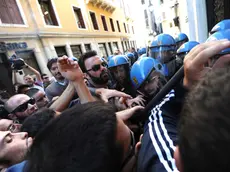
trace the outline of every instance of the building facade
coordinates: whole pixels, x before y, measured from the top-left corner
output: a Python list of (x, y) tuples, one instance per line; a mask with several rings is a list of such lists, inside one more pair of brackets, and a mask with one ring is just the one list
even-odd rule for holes
[(114, 53), (115, 49), (119, 49), (123, 52), (133, 47), (136, 47), (136, 43), (134, 38), (134, 30), (132, 21), (127, 20), (125, 16), (124, 11), (116, 0), (67, 0), (63, 1), (59, 0), (0, 0), (0, 58), (5, 58), (15, 54), (19, 57), (24, 59), (28, 64), (37, 69), (42, 73), (49, 73), (49, 72), (46, 66), (48, 59), (65, 55), (71, 57), (73, 56), (78, 58), (83, 53), (90, 50), (96, 50), (100, 56), (109, 57), (107, 56)]

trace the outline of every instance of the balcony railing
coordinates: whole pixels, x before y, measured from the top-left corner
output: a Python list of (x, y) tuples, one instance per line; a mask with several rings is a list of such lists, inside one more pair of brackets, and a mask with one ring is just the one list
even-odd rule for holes
[(107, 0), (86, 0), (87, 5), (88, 4), (91, 3), (92, 5), (102, 9), (111, 13), (113, 13), (116, 8), (112, 3), (112, 1), (110, 0), (111, 1)]

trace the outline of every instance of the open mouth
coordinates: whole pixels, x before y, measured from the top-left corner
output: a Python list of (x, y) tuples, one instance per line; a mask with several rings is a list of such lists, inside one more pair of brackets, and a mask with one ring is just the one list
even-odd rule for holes
[(109, 77), (107, 73), (104, 73), (104, 75), (103, 73), (101, 77), (104, 79), (108, 79), (108, 77)]

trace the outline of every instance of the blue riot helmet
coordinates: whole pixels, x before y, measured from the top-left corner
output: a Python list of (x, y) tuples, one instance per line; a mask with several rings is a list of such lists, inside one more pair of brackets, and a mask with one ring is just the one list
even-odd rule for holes
[(108, 56), (108, 61), (109, 63), (110, 59), (115, 55), (112, 55)]
[(144, 57), (147, 57), (147, 54), (143, 54), (137, 59), (139, 60)]
[(142, 49), (141, 47), (138, 51), (138, 55), (141, 56), (141, 55), (146, 53), (147, 50), (144, 46)]
[[(226, 29), (228, 30), (223, 30), (216, 32), (209, 37), (206, 42), (208, 42), (217, 40), (228, 39), (230, 42), (230, 29)], [(223, 50), (215, 56), (211, 58), (208, 65), (210, 66), (208, 67), (212, 67), (216, 61), (216, 59), (217, 61), (219, 57), (226, 54), (230, 54), (230, 48), (227, 48)]]
[(105, 63), (107, 68), (108, 68), (108, 61), (103, 57), (101, 57), (101, 61)]
[(157, 58), (157, 56), (159, 52), (159, 48), (157, 39), (154, 39), (151, 44), (149, 48), (149, 55), (154, 58)]
[(154, 96), (163, 86), (166, 82), (166, 80), (164, 76), (163, 75), (164, 70), (162, 64), (156, 59), (149, 57), (144, 57), (134, 63), (131, 69), (130, 76), (132, 83), (135, 89), (139, 91), (148, 97), (150, 96)]
[(199, 45), (199, 43), (195, 41), (190, 41), (188, 42), (187, 42), (182, 45), (181, 46), (177, 51), (177, 58), (178, 62), (183, 64), (183, 62), (185, 55), (191, 51), (195, 46)]
[(124, 84), (127, 80), (128, 77), (129, 79), (129, 70), (130, 72), (129, 64), (129, 60), (127, 56), (125, 55), (117, 55), (113, 57), (109, 60), (108, 67), (111, 73), (114, 78), (119, 84), (124, 85)]
[(176, 43), (174, 39), (171, 35), (167, 34), (159, 34), (152, 43), (150, 47), (149, 47), (151, 55), (151, 57), (153, 57), (157, 59), (163, 64), (167, 63), (174, 59), (175, 58), (176, 50), (175, 52)]
[(129, 64), (129, 61), (127, 56), (125, 55), (117, 55), (115, 56), (114, 56), (110, 59), (108, 64), (108, 68), (116, 67), (117, 66)]
[(135, 57), (133, 53), (127, 53), (126, 56), (128, 57), (130, 64), (131, 67), (135, 61)]
[(230, 19), (226, 19), (224, 20), (223, 20), (218, 23), (214, 26), (210, 32), (210, 34), (212, 34), (219, 31), (224, 30), (230, 29)]
[(179, 33), (175, 39), (177, 47), (178, 48), (185, 43), (189, 41), (188, 36), (187, 35), (183, 33)]

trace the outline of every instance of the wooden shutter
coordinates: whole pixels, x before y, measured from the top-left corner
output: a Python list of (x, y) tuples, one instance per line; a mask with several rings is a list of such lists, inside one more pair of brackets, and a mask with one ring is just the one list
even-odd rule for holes
[(18, 6), (16, 2), (16, 0), (5, 0), (8, 2), (7, 6), (8, 4), (8, 8), (11, 16), (13, 20), (13, 24), (24, 24), (23, 21), (23, 20), (20, 13)]
[(0, 0), (0, 18), (2, 23), (8, 23), (6, 24), (11, 23), (12, 23), (11, 14), (10, 16), (7, 4), (7, 0)]
[(24, 24), (19, 9), (17, 5), (16, 0), (0, 0), (0, 16), (2, 23), (11, 24)]

